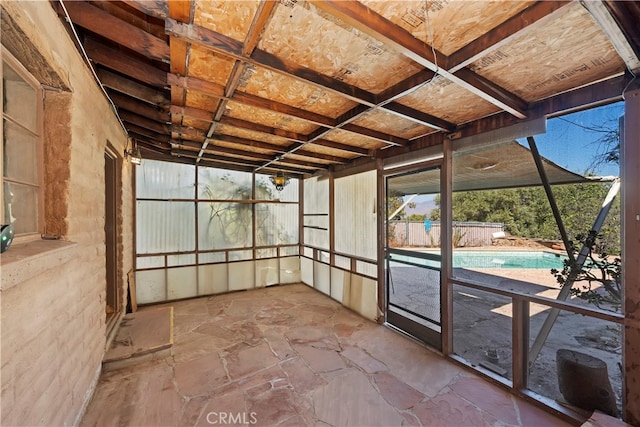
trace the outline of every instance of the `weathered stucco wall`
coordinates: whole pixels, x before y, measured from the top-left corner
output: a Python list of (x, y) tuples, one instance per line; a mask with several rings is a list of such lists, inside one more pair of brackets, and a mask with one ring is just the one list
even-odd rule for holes
[[(1, 404), (0, 425), (68, 425), (77, 423), (99, 375), (106, 339), (105, 312), (106, 290), (104, 212), (104, 154), (107, 141), (121, 156), (127, 139), (110, 106), (75, 47), (67, 31), (48, 2), (1, 2), (2, 43), (39, 81), (62, 90), (45, 90), (46, 123), (43, 130), (45, 166), (45, 199), (47, 234), (58, 235), (69, 244), (58, 241), (44, 241), (14, 246), (0, 258), (2, 264), (1, 309)], [(131, 183), (132, 165), (122, 161), (121, 209), (117, 229), (122, 233), (119, 245), (121, 290), (123, 305), (126, 297), (126, 273), (132, 269), (133, 201)]]

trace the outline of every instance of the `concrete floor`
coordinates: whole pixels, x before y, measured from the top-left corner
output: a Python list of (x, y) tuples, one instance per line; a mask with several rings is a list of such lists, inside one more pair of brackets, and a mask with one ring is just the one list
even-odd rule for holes
[(567, 424), (527, 402), (515, 397), (390, 329), (365, 320), (324, 295), (304, 285), (287, 285), (172, 303), (174, 310), (174, 344), (171, 356), (103, 373), (81, 425), (107, 426), (156, 425), (191, 426), (221, 425), (336, 426), (562, 426)]

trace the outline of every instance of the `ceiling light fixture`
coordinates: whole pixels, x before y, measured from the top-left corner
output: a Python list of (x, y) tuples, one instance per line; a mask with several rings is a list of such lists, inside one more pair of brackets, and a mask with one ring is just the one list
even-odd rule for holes
[(290, 178), (285, 176), (282, 171), (278, 171), (276, 174), (269, 177), (270, 180), (278, 191), (282, 191), (285, 186), (289, 183)]
[[(140, 149), (135, 142), (135, 140), (128, 139), (127, 144), (125, 147), (124, 155), (125, 159), (128, 159), (132, 164), (139, 165), (141, 164), (142, 160)], [(129, 142), (131, 142), (131, 149), (128, 149), (129, 145)]]

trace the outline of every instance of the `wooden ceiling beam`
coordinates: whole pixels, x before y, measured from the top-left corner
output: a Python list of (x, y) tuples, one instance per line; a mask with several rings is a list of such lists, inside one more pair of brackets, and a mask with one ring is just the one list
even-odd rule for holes
[(165, 141), (159, 141), (142, 134), (135, 134), (135, 133), (130, 136), (137, 141), (135, 142), (142, 142), (168, 151), (172, 148), (170, 143)]
[[(525, 118), (525, 113), (519, 103), (514, 103), (514, 95), (505, 97), (505, 90), (490, 82), (484, 80), (482, 85), (478, 84), (477, 78), (470, 82), (441, 68), (436, 61), (444, 65), (448, 60), (447, 56), (438, 52), (434, 56), (432, 47), (417, 39), (409, 32), (393, 23), (361, 3), (336, 0), (310, 0), (316, 7), (380, 41), (417, 63), (441, 75), (502, 109), (519, 118)], [(465, 77), (475, 74), (469, 69)], [(491, 91), (487, 93), (487, 86), (491, 87)], [(479, 86), (486, 87), (482, 91)]]
[(156, 121), (166, 123), (170, 123), (170, 117), (168, 111), (163, 111), (153, 107), (146, 103), (139, 101), (136, 99), (109, 89), (108, 94), (111, 99), (119, 109), (127, 110)]
[(273, 71), (293, 77), (334, 93), (344, 96), (357, 102), (368, 104), (372, 107), (375, 103), (375, 96), (369, 92), (343, 82), (281, 59), (267, 52), (256, 48), (250, 56), (243, 55), (244, 44), (229, 37), (211, 30), (191, 24), (184, 24), (171, 19), (167, 19), (165, 29), (167, 34), (201, 46), (223, 55), (249, 63), (256, 66), (267, 68)]
[(106, 87), (153, 105), (157, 105), (161, 108), (169, 107), (170, 103), (169, 98), (161, 91), (144, 85), (106, 70), (107, 69), (99, 68), (96, 71), (101, 83)]
[(218, 155), (207, 153), (205, 153), (201, 156), (198, 155), (198, 152), (181, 149), (172, 149), (172, 155), (179, 157), (185, 157), (190, 158), (194, 160), (194, 162), (199, 158), (207, 160), (230, 164), (237, 164), (245, 166), (255, 167), (260, 163), (249, 160), (234, 158)]
[(453, 131), (456, 127), (454, 124), (431, 115), (414, 109), (397, 102), (391, 102), (385, 105), (385, 109), (395, 114), (408, 120), (420, 123), (438, 130), (449, 132)]
[(236, 144), (244, 146), (252, 147), (269, 150), (273, 151), (280, 154), (286, 152), (286, 147), (281, 146), (253, 140), (239, 137), (231, 135), (221, 134), (213, 134), (209, 139), (214, 141), (218, 141)]
[(170, 137), (168, 135), (157, 133), (140, 126), (133, 124), (129, 122), (123, 121), (125, 123), (130, 136), (133, 137), (137, 136), (141, 136), (151, 139), (149, 140), (157, 141), (162, 143), (166, 143), (170, 141)]
[(167, 18), (169, 11), (169, 2), (165, 0), (121, 0), (126, 4), (135, 9), (147, 15), (149, 15), (161, 20), (165, 20)]
[(187, 117), (209, 122), (212, 122), (213, 120), (212, 116), (213, 112), (193, 107), (184, 106), (180, 105), (170, 105), (170, 113), (173, 115), (179, 115), (183, 117)]
[(305, 120), (309, 122), (323, 126), (333, 127), (337, 125), (335, 119), (318, 114), (282, 103), (273, 101), (243, 92), (237, 90), (231, 99), (243, 104), (268, 110)]
[(516, 35), (519, 35), (522, 30), (528, 30), (533, 29), (534, 24), (541, 24), (549, 19), (553, 13), (557, 11), (564, 6), (571, 3), (570, 1), (564, 1), (544, 0), (536, 3), (510, 18), (504, 22), (461, 48), (449, 56), (447, 60), (446, 67), (450, 73), (454, 73), (459, 70), (467, 66), (493, 51), (511, 42)]
[(290, 140), (303, 142), (308, 139), (306, 135), (267, 126), (247, 121), (229, 116), (223, 116), (219, 123), (239, 128), (273, 135), (282, 137)]
[(164, 88), (167, 84), (167, 73), (149, 64), (134, 58), (127, 54), (111, 47), (109, 47), (91, 38), (86, 38), (84, 44), (85, 49), (91, 60), (106, 67), (119, 72), (139, 81), (154, 86)]
[(370, 154), (370, 150), (366, 148), (353, 146), (337, 142), (324, 139), (316, 139), (312, 144), (329, 148), (331, 148), (363, 156), (367, 156)]
[(169, 63), (169, 46), (165, 40), (156, 37), (147, 32), (112, 15), (99, 8), (92, 5), (88, 2), (80, 1), (66, 1), (65, 6), (74, 24), (79, 26), (128, 48), (149, 58)]
[(345, 130), (372, 138), (385, 143), (389, 145), (394, 145), (401, 146), (409, 144), (409, 140), (391, 135), (387, 134), (350, 123), (341, 127), (344, 131)]
[(377, 103), (380, 105), (394, 101), (410, 94), (429, 82), (435, 77), (436, 73), (428, 69), (424, 69), (388, 88), (379, 94), (377, 96)]
[(123, 121), (134, 124), (154, 132), (161, 134), (169, 135), (170, 131), (170, 126), (142, 116), (125, 110), (120, 110), (118, 114)]
[(206, 131), (198, 129), (191, 127), (177, 125), (173, 124), (170, 128), (171, 133), (174, 138), (177, 136), (179, 138), (202, 142), (206, 137)]
[(640, 6), (635, 2), (628, 2), (630, 4), (616, 4), (625, 2), (604, 2), (600, 0), (594, 0), (581, 2), (581, 4), (588, 10), (605, 33), (622, 59), (629, 70), (635, 74), (640, 73), (640, 31), (639, 27), (640, 11)]

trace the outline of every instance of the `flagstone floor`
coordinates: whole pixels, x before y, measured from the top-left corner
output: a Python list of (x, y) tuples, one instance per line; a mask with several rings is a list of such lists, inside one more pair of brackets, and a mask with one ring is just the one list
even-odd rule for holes
[(563, 426), (567, 424), (527, 402), (513, 396), (394, 331), (364, 319), (322, 294), (304, 285), (286, 285), (172, 303), (174, 310), (174, 344), (171, 356), (104, 372), (81, 424), (89, 426), (206, 426), (210, 425), (305, 426)]

